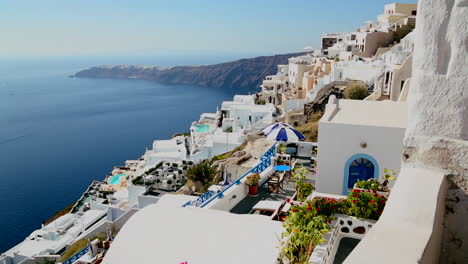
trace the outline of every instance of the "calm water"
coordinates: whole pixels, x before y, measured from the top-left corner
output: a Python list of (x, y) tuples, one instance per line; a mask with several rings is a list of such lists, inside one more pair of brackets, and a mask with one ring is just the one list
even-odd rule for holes
[(76, 201), (93, 179), (101, 180), (116, 165), (122, 165), (125, 160), (138, 158), (155, 139), (167, 139), (174, 133), (188, 131), (190, 122), (197, 119), (202, 112), (213, 112), (222, 100), (232, 99), (236, 91), (191, 86), (165, 85), (152, 82), (135, 80), (73, 79), (67, 76), (90, 66), (105, 64), (153, 64), (166, 66), (186, 64), (206, 64), (232, 60), (220, 57), (137, 58), (86, 57), (63, 58), (0, 58), (0, 243), (0, 253), (21, 241), (57, 211)]

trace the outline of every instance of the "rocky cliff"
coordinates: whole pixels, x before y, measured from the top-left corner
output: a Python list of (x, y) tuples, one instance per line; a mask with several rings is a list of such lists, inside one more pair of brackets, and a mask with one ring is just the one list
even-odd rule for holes
[(278, 64), (287, 64), (290, 57), (301, 55), (303, 53), (293, 53), (270, 56), (265, 56), (247, 59), (242, 59), (235, 61), (211, 65), (163, 67), (155, 66), (129, 66), (125, 65), (109, 66), (100, 66), (94, 67), (78, 72), (72, 77), (83, 78), (113, 78), (136, 79), (152, 80), (169, 84), (186, 84), (211, 87), (220, 88), (234, 89), (242, 91), (258, 91), (258, 87), (266, 75), (276, 74)]

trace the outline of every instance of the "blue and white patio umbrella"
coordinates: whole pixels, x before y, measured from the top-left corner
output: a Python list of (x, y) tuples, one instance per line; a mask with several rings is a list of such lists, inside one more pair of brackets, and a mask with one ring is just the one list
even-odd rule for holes
[(262, 131), (267, 138), (272, 139), (276, 141), (292, 142), (296, 142), (304, 139), (305, 137), (299, 132), (291, 126), (285, 123), (279, 123), (281, 122), (277, 123), (274, 123), (270, 125), (263, 129), (262, 130)]

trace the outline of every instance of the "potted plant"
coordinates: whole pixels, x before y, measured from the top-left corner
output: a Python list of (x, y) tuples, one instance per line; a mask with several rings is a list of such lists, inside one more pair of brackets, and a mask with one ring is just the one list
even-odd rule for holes
[(277, 158), (276, 160), (276, 164), (279, 165), (284, 165), (285, 163), (281, 158)]
[(280, 143), (278, 147), (278, 150), (280, 154), (286, 154), (286, 150), (287, 150), (286, 146), (282, 143)]
[(310, 173), (308, 169), (306, 167), (302, 166), (300, 167), (295, 169), (294, 172), (293, 177), (297, 179), (296, 182), (296, 191), (295, 198), (296, 200), (301, 202), (305, 201), (308, 196), (315, 190), (314, 186), (310, 183), (305, 182), (306, 180), (306, 176)]
[(249, 190), (248, 194), (252, 196), (254, 196), (258, 195), (258, 187), (260, 178), (260, 174), (258, 173), (254, 173), (248, 176), (247, 175), (246, 185), (249, 186)]

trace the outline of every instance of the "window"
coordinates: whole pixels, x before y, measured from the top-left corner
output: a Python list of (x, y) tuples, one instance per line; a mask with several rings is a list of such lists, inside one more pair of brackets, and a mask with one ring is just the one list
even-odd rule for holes
[(412, 10), (411, 14), (414, 16), (417, 15), (417, 11), (416, 10)]
[(374, 178), (374, 165), (370, 160), (363, 158), (358, 158), (351, 162), (349, 169), (349, 176), (347, 186), (349, 188), (353, 188), (354, 185), (357, 181), (366, 180), (373, 178)]

